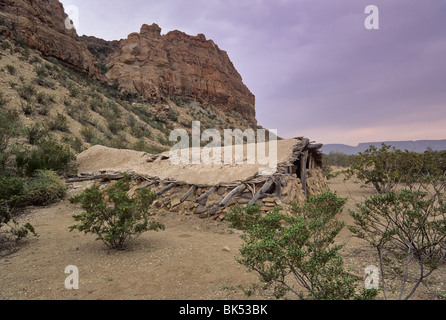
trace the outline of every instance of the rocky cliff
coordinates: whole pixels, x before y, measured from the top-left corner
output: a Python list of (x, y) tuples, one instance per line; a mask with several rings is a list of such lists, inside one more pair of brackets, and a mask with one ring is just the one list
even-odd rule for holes
[(121, 90), (133, 93), (137, 93), (149, 99), (161, 99), (165, 97), (183, 97), (203, 103), (209, 103), (214, 104), (226, 110), (234, 111), (255, 122), (255, 97), (243, 83), (242, 78), (230, 60), (227, 53), (219, 48), (212, 40), (207, 40), (203, 34), (191, 36), (179, 31), (173, 31), (161, 36), (161, 28), (155, 24), (149, 25), (143, 25), (139, 33), (131, 33), (127, 39), (121, 41), (118, 49), (108, 57), (107, 66), (109, 70), (106, 76), (109, 80), (117, 82)]
[(142, 26), (140, 32), (130, 34), (127, 39), (119, 41), (107, 41), (87, 36), (79, 37), (74, 28), (67, 28), (67, 16), (61, 3), (57, 0), (0, 0), (0, 35), (12, 38), (21, 43), (38, 50), (47, 56), (54, 57), (95, 78), (113, 85), (117, 84), (122, 92), (135, 93), (148, 99), (161, 101), (174, 97), (184, 98), (204, 104), (212, 104), (226, 111), (234, 111), (240, 114), (251, 123), (256, 124), (255, 113), (255, 97), (244, 84), (240, 75), (235, 68), (225, 51), (219, 49), (217, 45), (202, 34), (191, 36), (179, 31), (173, 31), (161, 36), (161, 28), (155, 24)]
[(61, 3), (57, 0), (0, 0), (0, 34), (14, 39), (28, 46), (33, 49), (37, 49), (45, 55), (54, 57), (70, 65), (80, 71), (85, 72), (94, 77), (97, 76), (98, 71), (96, 67), (95, 59), (84, 44), (80, 43), (75, 29), (66, 27), (66, 23), (67, 16)]

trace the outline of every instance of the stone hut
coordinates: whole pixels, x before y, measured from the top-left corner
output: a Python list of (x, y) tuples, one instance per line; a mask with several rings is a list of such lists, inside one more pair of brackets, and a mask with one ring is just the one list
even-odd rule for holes
[[(76, 178), (66, 181), (70, 183), (86, 180), (104, 179), (108, 180), (118, 178), (124, 173), (130, 174), (133, 179), (133, 188), (128, 192), (131, 197), (137, 189), (149, 188), (158, 194), (158, 198), (153, 204), (156, 209), (188, 215), (194, 214), (202, 218), (224, 219), (231, 206), (253, 204), (261, 206), (261, 210), (266, 212), (279, 205), (283, 211), (289, 211), (291, 203), (303, 203), (308, 196), (320, 193), (328, 189), (327, 182), (322, 172), (322, 161), (321, 144), (312, 143), (306, 138), (297, 138), (277, 141), (277, 170), (269, 174), (261, 173), (261, 164), (239, 164), (172, 164), (170, 152), (157, 155), (153, 155), (142, 152), (109, 148), (102, 146), (95, 146), (78, 155), (78, 163), (81, 174)], [(246, 156), (247, 144), (244, 150)], [(222, 153), (226, 152), (223, 146)]]

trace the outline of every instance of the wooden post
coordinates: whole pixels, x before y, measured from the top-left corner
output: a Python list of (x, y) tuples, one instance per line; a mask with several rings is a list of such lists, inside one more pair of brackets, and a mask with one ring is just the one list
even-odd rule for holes
[(204, 199), (208, 197), (211, 194), (217, 190), (217, 188), (218, 187), (214, 186), (212, 188), (195, 200), (195, 202), (199, 202)]
[(267, 181), (259, 191), (252, 199), (249, 203), (249, 205), (254, 205), (257, 200), (259, 200), (272, 185), (275, 182), (271, 179)]
[(181, 198), (180, 202), (182, 203), (188, 199), (192, 193), (194, 193), (196, 189), (196, 186), (192, 186), (185, 195)]
[(307, 167), (308, 151), (304, 151), (301, 155), (301, 169), (300, 174), (302, 187), (305, 194), (306, 197), (307, 195), (307, 188), (306, 184), (307, 176)]
[(157, 181), (153, 181), (149, 182), (149, 183), (138, 188), (135, 190), (139, 190), (147, 188), (157, 183)]
[(226, 206), (233, 197), (239, 193), (245, 190), (246, 189), (246, 185), (242, 184), (231, 191), (219, 204), (220, 207), (222, 207)]
[(89, 177), (83, 177), (70, 179), (66, 180), (66, 183), (70, 183), (86, 181), (97, 180), (101, 179), (105, 181), (112, 180), (119, 180), (124, 178), (124, 176), (120, 174), (100, 174), (102, 175), (97, 175)]
[(163, 194), (171, 189), (177, 185), (174, 183), (170, 183), (170, 184), (162, 189), (155, 194), (158, 196), (159, 196)]

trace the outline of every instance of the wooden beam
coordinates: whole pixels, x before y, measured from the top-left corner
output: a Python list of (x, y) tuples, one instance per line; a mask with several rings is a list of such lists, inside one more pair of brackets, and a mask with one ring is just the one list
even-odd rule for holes
[(301, 160), (300, 177), (303, 190), (305, 194), (306, 197), (307, 195), (307, 188), (306, 184), (307, 176), (307, 168), (308, 151), (306, 151), (301, 154)]
[(214, 186), (211, 188), (205, 193), (195, 200), (195, 202), (199, 202), (204, 199), (208, 197), (211, 194), (217, 190), (217, 188), (218, 187)]
[(102, 175), (97, 175), (89, 177), (83, 177), (70, 179), (66, 180), (66, 183), (80, 182), (84, 181), (101, 180), (119, 180), (123, 178), (124, 178), (124, 176), (120, 174), (100, 174)]
[(157, 181), (152, 181), (142, 186), (137, 188), (136, 190), (139, 190), (147, 188), (157, 183)]
[(272, 185), (275, 182), (271, 179), (267, 181), (259, 191), (252, 199), (249, 203), (249, 205), (254, 205), (257, 200), (259, 200)]
[(163, 194), (171, 189), (177, 185), (174, 183), (170, 183), (170, 184), (162, 189), (155, 194), (158, 196), (159, 196)]
[(306, 150), (310, 150), (312, 151), (321, 149), (323, 146), (323, 144), (310, 144), (306, 146)]
[(239, 186), (231, 191), (219, 204), (220, 207), (222, 207), (226, 206), (233, 197), (239, 193), (243, 191), (247, 188), (246, 185), (243, 184)]
[(196, 188), (196, 186), (192, 186), (187, 192), (181, 199), (180, 202), (182, 203), (188, 199), (192, 194), (193, 193), (195, 192)]

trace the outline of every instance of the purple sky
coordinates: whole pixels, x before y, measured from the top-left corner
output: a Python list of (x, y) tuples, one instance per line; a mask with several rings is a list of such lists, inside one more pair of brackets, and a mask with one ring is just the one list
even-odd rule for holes
[[(302, 136), (324, 143), (342, 143), (354, 145), (363, 142), (396, 140), (446, 139), (446, 0), (267, 0), (62, 0), (63, 6), (76, 5), (79, 13), (78, 34), (92, 35), (108, 40), (118, 40), (140, 29), (142, 24), (158, 23), (164, 33), (177, 29), (192, 35), (203, 33), (228, 54), (248, 87), (256, 97), (256, 106), (258, 123), (268, 129), (277, 129), (280, 136), (287, 138)], [(363, 11), (371, 3), (379, 8), (380, 30), (367, 30), (363, 24), (368, 15)]]

